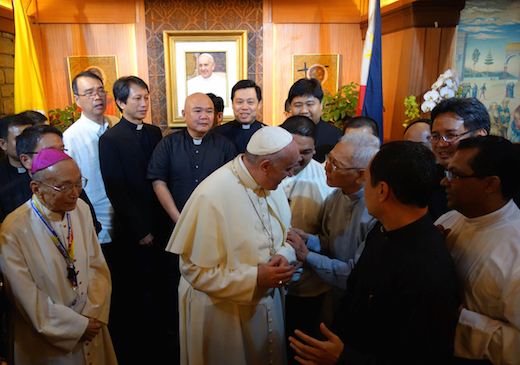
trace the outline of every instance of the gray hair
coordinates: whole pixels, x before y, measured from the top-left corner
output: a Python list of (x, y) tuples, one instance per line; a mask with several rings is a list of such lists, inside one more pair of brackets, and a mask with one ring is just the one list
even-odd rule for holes
[(344, 135), (341, 139), (340, 143), (344, 143), (349, 146), (354, 150), (350, 163), (354, 166), (359, 167), (366, 168), (372, 158), (379, 150), (380, 144), (380, 140), (375, 136), (371, 134), (363, 133), (349, 133)]

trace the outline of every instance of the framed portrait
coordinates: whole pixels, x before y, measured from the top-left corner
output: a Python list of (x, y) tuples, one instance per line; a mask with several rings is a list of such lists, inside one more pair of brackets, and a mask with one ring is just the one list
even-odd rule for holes
[(329, 93), (333, 94), (337, 93), (339, 80), (339, 54), (310, 54), (306, 55), (293, 55), (293, 83), (302, 78), (315, 78), (319, 80), (325, 94)]
[(223, 98), (224, 104), (224, 122), (234, 120), (231, 104), (231, 88), (239, 81), (247, 78), (247, 31), (231, 31), (163, 31), (164, 45), (166, 89), (168, 122), (169, 127), (185, 127), (182, 111), (187, 96), (195, 92), (212, 93)]
[[(104, 114), (115, 116), (119, 118), (122, 117), (116, 105), (113, 93), (113, 85), (118, 78), (118, 72), (117, 57), (115, 56), (71, 56), (67, 57), (70, 84), (75, 76), (81, 72), (86, 71), (90, 71), (100, 77), (103, 82), (105, 90), (107, 91), (107, 108)], [(71, 100), (74, 101), (74, 96), (71, 86)]]

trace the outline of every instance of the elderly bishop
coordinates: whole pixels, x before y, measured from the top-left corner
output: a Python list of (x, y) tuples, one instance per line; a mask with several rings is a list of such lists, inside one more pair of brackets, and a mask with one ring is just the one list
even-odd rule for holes
[(88, 180), (82, 177), (76, 163), (61, 150), (43, 149), (34, 158), (31, 169), (33, 180), (30, 185), (33, 192), (31, 199), (7, 216), (0, 230), (0, 266), (6, 282), (6, 291), (12, 305), (10, 331), (12, 343), (10, 364), (39, 364), (44, 365), (117, 364), (107, 326), (109, 314), (111, 287), (110, 274), (93, 226), (91, 213), (87, 204), (77, 198)]
[(286, 363), (282, 299), (282, 288), (291, 278), (294, 272), (291, 263), (296, 261), (295, 252), (286, 242), (287, 230), (290, 226), (291, 214), (287, 199), (282, 189), (277, 188), (282, 179), (292, 174), (300, 159), (299, 149), (291, 134), (279, 127), (264, 127), (256, 132), (248, 143), (246, 153), (238, 156), (205, 179), (195, 190), (184, 208), (166, 250), (180, 255), (180, 269), (182, 276), (179, 286), (181, 353), (181, 364), (253, 364)]

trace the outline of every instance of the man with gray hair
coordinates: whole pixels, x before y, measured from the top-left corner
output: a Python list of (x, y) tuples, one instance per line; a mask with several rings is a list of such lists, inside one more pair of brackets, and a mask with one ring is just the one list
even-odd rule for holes
[(226, 83), (226, 79), (214, 73), (215, 63), (213, 56), (208, 53), (203, 53), (199, 55), (197, 60), (198, 76), (188, 80), (187, 85), (187, 96), (197, 92), (204, 93), (212, 93), (223, 98), (224, 102), (227, 100)]
[[(324, 301), (321, 312), (325, 317), (320, 319), (329, 324), (333, 313), (345, 291), (346, 283), (352, 267), (353, 261), (363, 248), (362, 244), (368, 233), (375, 223), (375, 219), (368, 213), (364, 197), (365, 171), (371, 159), (379, 150), (380, 141), (376, 136), (365, 133), (350, 133), (343, 136), (341, 140), (326, 157), (326, 167), (327, 185), (338, 188), (326, 198), (318, 218), (321, 223), (321, 230), (316, 236), (293, 227), (289, 233), (289, 242), (295, 249), (298, 260), (305, 262), (304, 266), (313, 270), (324, 282), (333, 286)], [(309, 316), (313, 316), (314, 320), (310, 331), (318, 332), (319, 318), (320, 311), (313, 313), (307, 313), (303, 318), (309, 323)], [(296, 328), (307, 327), (300, 324)]]
[(294, 272), (290, 263), (296, 261), (294, 250), (286, 241), (287, 230), (290, 226), (291, 216), (290, 209), (283, 189), (277, 187), (285, 177), (291, 176), (300, 159), (299, 149), (291, 134), (280, 127), (263, 127), (254, 134), (248, 144), (245, 154), (241, 154), (206, 178), (195, 190), (184, 207), (166, 250), (180, 255), (179, 314), (180, 324), (181, 364), (266, 364), (270, 362), (285, 364), (286, 357), (281, 287), (289, 282)]

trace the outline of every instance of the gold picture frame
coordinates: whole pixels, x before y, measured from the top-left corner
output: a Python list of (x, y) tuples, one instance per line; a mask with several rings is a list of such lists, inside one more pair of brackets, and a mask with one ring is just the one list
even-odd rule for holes
[[(113, 85), (118, 78), (118, 71), (117, 56), (114, 55), (110, 56), (71, 56), (67, 57), (67, 61), (69, 74), (70, 86), (74, 77), (81, 72), (89, 70), (100, 77), (103, 81), (104, 87), (107, 92), (107, 108), (104, 114), (107, 115), (111, 115), (120, 118), (121, 116), (120, 112), (116, 105), (113, 93)], [(74, 102), (74, 97), (72, 87), (71, 88), (71, 101)]]
[(293, 83), (302, 78), (317, 78), (321, 83), (324, 93), (329, 93), (334, 94), (338, 91), (339, 77), (339, 54), (307, 54), (305, 55), (293, 55), (292, 67)]
[[(224, 100), (224, 122), (234, 120), (230, 97), (231, 89), (235, 83), (247, 77), (247, 31), (240, 30), (208, 31), (175, 31), (169, 30), (163, 32), (165, 65), (165, 73), (167, 104), (168, 126), (173, 128), (186, 126), (182, 114), (185, 99), (188, 95), (188, 87), (194, 84), (205, 75), (199, 75), (197, 64), (198, 57), (204, 53), (209, 54), (214, 58), (215, 68), (212, 75), (218, 76), (218, 89)], [(197, 89), (192, 86), (190, 91)], [(188, 84), (193, 78), (193, 83)]]

